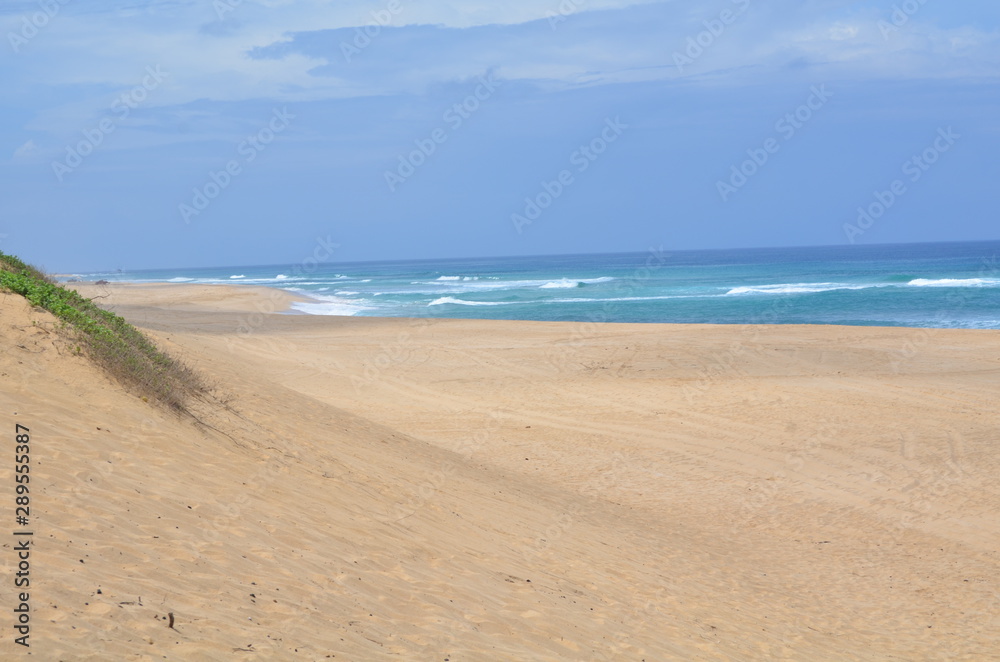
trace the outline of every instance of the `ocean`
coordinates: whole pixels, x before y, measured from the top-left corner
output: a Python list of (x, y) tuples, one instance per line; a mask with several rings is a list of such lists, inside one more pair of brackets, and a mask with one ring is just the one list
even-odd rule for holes
[(302, 314), (539, 320), (549, 321), (756, 324), (821, 324), (1000, 329), (1000, 240), (992, 242), (675, 251), (659, 248), (633, 253), (341, 263), (306, 261), (300, 264), (135, 271), (73, 275), (79, 279), (108, 281), (249, 284), (277, 287), (310, 297), (314, 302), (295, 304), (295, 311)]

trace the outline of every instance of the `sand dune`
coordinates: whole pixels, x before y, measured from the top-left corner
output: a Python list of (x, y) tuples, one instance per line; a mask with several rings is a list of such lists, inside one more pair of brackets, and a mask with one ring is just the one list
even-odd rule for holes
[[(1000, 411), (1000, 333), (987, 331), (788, 326), (607, 325), (275, 315), (292, 301), (287, 293), (247, 287), (76, 286), (140, 326), (207, 377), (214, 395), (192, 405), (193, 417), (178, 417), (124, 392), (58, 339), (52, 319), (14, 295), (0, 296), (0, 428), (31, 427), (35, 540), (32, 651), (40, 659), (577, 660), (1000, 660), (1000, 487)], [(0, 657), (18, 654), (8, 627)], [(2, 484), (13, 486), (11, 460), (0, 466)], [(14, 601), (9, 581), (1, 594), (5, 608)], [(10, 574), (13, 555), (7, 543), (3, 559)]]

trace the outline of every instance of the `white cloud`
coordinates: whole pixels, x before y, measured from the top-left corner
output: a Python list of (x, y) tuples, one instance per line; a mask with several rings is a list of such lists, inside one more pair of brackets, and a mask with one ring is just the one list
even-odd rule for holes
[(837, 22), (829, 28), (828, 35), (831, 40), (838, 41), (854, 38), (858, 36), (860, 29), (855, 25), (846, 24), (841, 22)]
[[(387, 11), (392, 17), (391, 25), (398, 27), (409, 25), (437, 25), (445, 27), (464, 28), (488, 25), (512, 25), (542, 19), (552, 14), (569, 15), (582, 12), (627, 8), (632, 6), (657, 3), (663, 0), (512, 0), (497, 2), (491, 0), (469, 1), (454, 1), (425, 3), (418, 0), (378, 0), (352, 0), (338, 2), (329, 0), (265, 0), (255, 3), (246, 0), (233, 11), (225, 13), (225, 17), (246, 20), (245, 14), (258, 12), (262, 7), (270, 10), (267, 15), (271, 23), (281, 25), (283, 30), (294, 31), (343, 28), (376, 23), (376, 13), (384, 16)], [(395, 12), (389, 11), (392, 4), (399, 8)]]
[[(750, 5), (746, 15), (725, 29), (690, 66), (679, 71), (671, 58), (719, 12), (645, 0), (530, 0), (420, 3), (415, 0), (397, 0), (399, 9), (391, 19), (394, 26), (411, 26), (405, 43), (384, 33), (349, 66), (344, 60), (335, 38), (321, 31), (374, 23), (372, 12), (390, 12), (390, 0), (333, 2), (326, 0), (227, 0), (235, 6), (220, 22), (211, 2), (132, 4), (130, 13), (94, 10), (92, 5), (70, 5), (37, 38), (39, 47), (22, 54), (3, 69), (17, 74), (11, 85), (29, 90), (35, 86), (75, 88), (70, 101), (38, 112), (32, 128), (70, 132), (81, 130), (80, 123), (104, 113), (117, 94), (139, 83), (146, 65), (159, 65), (171, 76), (143, 102), (149, 108), (181, 105), (204, 99), (227, 102), (256, 99), (285, 103), (318, 99), (423, 92), (440, 83), (466, 79), (493, 68), (502, 79), (535, 79), (548, 88), (695, 77), (709, 78), (716, 84), (746, 80), (746, 76), (784, 77), (792, 66), (814, 78), (818, 67), (834, 68), (838, 75), (858, 78), (987, 76), (1000, 71), (1000, 41), (995, 34), (968, 27), (941, 30), (916, 18), (885, 39), (877, 27), (880, 14), (855, 12), (847, 16), (838, 10), (842, 3), (777, 6)], [(296, 40), (287, 53), (267, 58), (250, 56), (254, 50), (288, 42), (296, 35), (331, 40), (323, 49)], [(565, 19), (552, 30), (544, 17), (561, 11)], [(599, 10), (630, 7), (630, 11), (594, 13)], [(475, 30), (476, 39), (463, 38), (464, 29)], [(444, 26), (437, 33), (417, 25)]]
[(33, 140), (29, 139), (29, 140), (16, 149), (13, 153), (12, 159), (17, 160), (27, 159), (34, 155), (39, 150)]
[(839, 71), (860, 79), (887, 78), (940, 78), (977, 77), (997, 73), (1000, 69), (1000, 40), (996, 33), (988, 33), (968, 27), (944, 29), (928, 25), (912, 25), (884, 37), (875, 18), (830, 24), (819, 23), (773, 35), (768, 48), (761, 53), (761, 59), (804, 57), (815, 64), (836, 64)]

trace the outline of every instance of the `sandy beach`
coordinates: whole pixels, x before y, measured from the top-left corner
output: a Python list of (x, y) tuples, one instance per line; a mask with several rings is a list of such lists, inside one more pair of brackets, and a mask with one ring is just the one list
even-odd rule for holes
[[(229, 286), (71, 284), (135, 324), (204, 376), (212, 391), (183, 418), (124, 392), (55, 334), (55, 319), (14, 295), (0, 295), (0, 402), (10, 438), (16, 422), (31, 428), (34, 534), (32, 654), (43, 660), (791, 660), (1000, 660), (1000, 332), (867, 327), (586, 324), (283, 315), (295, 297), (275, 289)], [(13, 500), (12, 462), (0, 463), (6, 499)], [(7, 627), (0, 658), (20, 654)], [(4, 564), (12, 573), (12, 542), (4, 543)], [(7, 581), (2, 604), (15, 601)]]

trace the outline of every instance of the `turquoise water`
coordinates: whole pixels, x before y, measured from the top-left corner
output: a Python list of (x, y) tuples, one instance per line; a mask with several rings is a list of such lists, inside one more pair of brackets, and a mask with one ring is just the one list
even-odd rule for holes
[(688, 251), (650, 250), (644, 253), (493, 258), (230, 267), (80, 274), (76, 277), (136, 282), (239, 283), (278, 287), (311, 297), (315, 302), (295, 305), (298, 311), (306, 314), (513, 319), (560, 321), (722, 323), (736, 324), (795, 323), (1000, 329), (1000, 242)]

